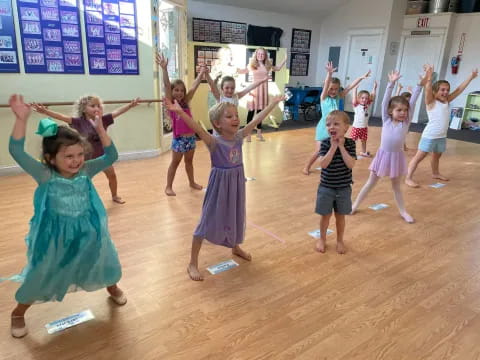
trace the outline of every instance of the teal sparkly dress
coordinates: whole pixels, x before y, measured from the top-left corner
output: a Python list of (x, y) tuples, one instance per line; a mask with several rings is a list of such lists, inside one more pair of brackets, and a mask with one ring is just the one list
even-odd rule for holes
[(24, 138), (17, 140), (10, 138), (9, 150), (16, 162), (37, 181), (38, 185), (34, 195), (34, 215), (30, 223), (30, 230), (26, 238), (27, 252), (27, 264), (20, 274), (7, 278), (22, 283), (15, 296), (18, 303), (29, 304), (51, 301), (62, 301), (66, 293), (80, 290), (93, 291), (115, 284), (121, 279), (121, 269), (117, 252), (109, 234), (106, 211), (90, 179), (99, 172), (110, 166), (119, 157), (113, 143), (105, 149), (105, 154), (97, 159), (86, 161), (82, 170), (74, 178), (65, 178), (33, 158), (24, 151)]

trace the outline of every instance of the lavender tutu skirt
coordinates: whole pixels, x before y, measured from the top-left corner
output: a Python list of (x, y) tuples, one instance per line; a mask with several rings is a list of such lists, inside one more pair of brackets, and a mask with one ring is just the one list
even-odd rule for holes
[(395, 152), (388, 152), (383, 150), (379, 148), (376, 155), (373, 160), (369, 168), (369, 170), (373, 171), (377, 176), (382, 177), (389, 176), (387, 177), (393, 178), (406, 175), (407, 173), (407, 164), (405, 155), (403, 151)]

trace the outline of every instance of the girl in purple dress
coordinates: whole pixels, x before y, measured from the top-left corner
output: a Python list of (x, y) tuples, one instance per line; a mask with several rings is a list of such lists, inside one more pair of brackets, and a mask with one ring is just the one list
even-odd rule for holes
[(407, 173), (407, 166), (405, 154), (403, 148), (405, 140), (414, 111), (415, 104), (421, 91), (427, 80), (428, 67), (424, 67), (427, 71), (421, 78), (418, 84), (415, 88), (409, 102), (403, 96), (397, 96), (391, 97), (395, 82), (401, 77), (399, 71), (394, 71), (389, 74), (389, 82), (382, 103), (382, 118), (383, 124), (381, 136), (381, 144), (369, 168), (371, 172), (368, 180), (361, 190), (352, 207), (352, 214), (354, 214), (361, 203), (375, 186), (380, 178), (386, 176), (390, 177), (395, 200), (401, 216), (407, 223), (413, 223), (414, 219), (406, 211), (400, 185), (402, 177)]
[(209, 111), (210, 122), (219, 135), (215, 136), (211, 135), (192, 119), (182, 108), (176, 100), (174, 104), (168, 99), (164, 99), (169, 110), (174, 112), (184, 120), (200, 137), (205, 143), (210, 151), (212, 166), (206, 193), (203, 204), (201, 218), (193, 236), (190, 262), (187, 269), (190, 279), (197, 281), (204, 279), (198, 269), (198, 255), (204, 238), (215, 244), (231, 248), (233, 254), (250, 261), (252, 256), (239, 247), (244, 240), (245, 228), (245, 178), (242, 157), (242, 149), (243, 139), (250, 134), (257, 124), (261, 122), (273, 109), (277, 104), (283, 100), (283, 96), (278, 96), (273, 98), (271, 103), (258, 113), (250, 123), (241, 129), (236, 105), (224, 102), (216, 105)]

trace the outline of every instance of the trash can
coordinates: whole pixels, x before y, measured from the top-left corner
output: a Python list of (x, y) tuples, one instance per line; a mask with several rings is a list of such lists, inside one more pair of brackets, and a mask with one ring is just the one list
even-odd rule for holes
[(429, 9), (429, 13), (437, 13), (446, 12), (449, 4), (449, 0), (430, 0)]

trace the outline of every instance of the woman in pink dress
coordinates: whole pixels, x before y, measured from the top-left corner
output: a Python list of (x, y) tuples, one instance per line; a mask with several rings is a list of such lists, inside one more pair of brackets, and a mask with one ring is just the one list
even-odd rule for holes
[[(263, 48), (258, 48), (253, 54), (246, 69), (238, 70), (238, 73), (243, 74), (250, 72), (253, 77), (253, 82), (259, 81), (267, 77), (270, 71), (280, 71), (287, 61), (286, 57), (279, 65), (273, 66), (268, 56), (267, 51)], [(247, 124), (251, 122), (255, 113), (258, 113), (267, 107), (269, 102), (268, 93), (268, 82), (265, 82), (260, 85), (251, 91), (248, 103), (248, 107)], [(261, 123), (256, 127), (258, 140), (265, 141), (262, 135), (261, 129), (263, 128)], [(247, 141), (251, 141), (251, 137), (247, 135)]]

